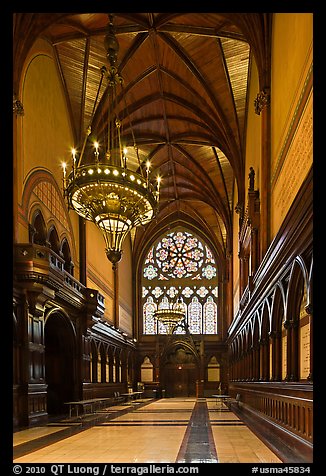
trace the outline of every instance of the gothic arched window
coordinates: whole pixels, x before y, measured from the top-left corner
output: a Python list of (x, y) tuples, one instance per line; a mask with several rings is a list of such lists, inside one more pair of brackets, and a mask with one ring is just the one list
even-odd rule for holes
[(170, 302), (174, 302), (180, 297), (186, 312), (186, 318), (191, 334), (217, 334), (217, 316), (218, 278), (216, 264), (211, 249), (202, 239), (188, 231), (179, 227), (165, 234), (151, 246), (144, 259), (142, 270), (142, 294), (143, 334), (166, 334), (165, 326), (157, 322), (153, 316), (156, 309), (168, 308)]

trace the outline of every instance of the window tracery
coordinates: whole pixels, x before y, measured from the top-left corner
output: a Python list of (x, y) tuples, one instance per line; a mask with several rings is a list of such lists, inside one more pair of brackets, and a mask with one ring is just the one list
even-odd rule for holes
[[(142, 271), (142, 288), (143, 334), (166, 334), (165, 326), (157, 322), (153, 315), (156, 309), (169, 307), (169, 303), (181, 297), (186, 313), (186, 318), (191, 334), (216, 334), (218, 313), (217, 303), (218, 291), (217, 270), (215, 260), (211, 249), (198, 237), (188, 231), (178, 228), (162, 236), (149, 250), (144, 260)], [(175, 332), (185, 333), (181, 327)]]

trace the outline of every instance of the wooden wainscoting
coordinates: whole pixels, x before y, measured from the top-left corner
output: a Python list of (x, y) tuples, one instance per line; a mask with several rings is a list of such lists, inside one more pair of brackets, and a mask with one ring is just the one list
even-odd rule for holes
[(284, 462), (312, 462), (313, 438), (313, 384), (307, 384), (283, 382), (232, 382), (229, 386), (230, 395), (235, 398), (240, 393), (240, 401), (239, 405), (232, 404), (232, 408), (255, 432), (259, 434), (270, 447), (275, 450)]

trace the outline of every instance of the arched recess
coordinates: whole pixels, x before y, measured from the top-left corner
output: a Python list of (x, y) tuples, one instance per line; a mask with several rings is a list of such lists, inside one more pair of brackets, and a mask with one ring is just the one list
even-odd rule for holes
[(108, 382), (112, 383), (113, 381), (114, 383), (114, 350), (112, 346), (109, 346), (108, 351), (108, 363), (109, 367), (108, 372), (109, 376), (108, 377)]
[(121, 382), (121, 370), (122, 372), (121, 363), (121, 349), (116, 347), (114, 353), (114, 363), (113, 374), (114, 382), (117, 383)]
[(260, 380), (265, 381), (269, 380), (270, 376), (270, 372), (271, 362), (270, 364), (271, 353), (269, 336), (270, 322), (270, 311), (269, 306), (268, 299), (265, 299), (263, 305), (261, 313), (260, 343)]
[(48, 386), (47, 391), (47, 410), (50, 415), (56, 415), (65, 413), (68, 409), (63, 403), (73, 400), (77, 393), (76, 382), (77, 382), (76, 367), (76, 337), (74, 328), (68, 317), (59, 310), (53, 310), (47, 314), (45, 324), (45, 378)]
[(307, 313), (306, 309), (308, 297), (308, 272), (304, 261), (301, 256), (297, 256), (293, 263), (290, 275), (287, 293), (286, 310), (286, 315), (288, 356), (287, 363), (288, 367), (287, 374), (287, 380), (294, 381), (307, 379), (310, 374), (310, 350), (311, 346), (310, 323), (310, 317)]
[(247, 373), (247, 380), (252, 380), (253, 371), (252, 367), (253, 363), (253, 335), (251, 331), (251, 326), (249, 322), (246, 326), (245, 330), (247, 338), (246, 337), (247, 345), (248, 360)]
[(106, 361), (105, 354), (105, 348), (102, 342), (101, 341), (98, 345), (97, 350), (97, 382), (100, 383), (105, 381), (105, 365)]
[(127, 368), (126, 369), (127, 381), (128, 385), (132, 385), (134, 380), (134, 362), (133, 355), (132, 351), (128, 351), (127, 355), (126, 364)]
[(240, 349), (241, 361), (241, 378), (242, 380), (246, 380), (247, 369), (246, 362), (246, 333), (244, 327), (241, 331), (240, 336), (240, 343), (241, 351)]
[(166, 397), (179, 397), (196, 396), (196, 383), (199, 379), (199, 361), (197, 353), (191, 344), (181, 339), (177, 339), (173, 342), (165, 347), (161, 358), (160, 367), (161, 384), (166, 391)]
[(271, 327), (270, 334), (272, 349), (270, 375), (270, 379), (274, 381), (282, 381), (282, 376), (286, 377), (286, 351), (284, 352), (283, 348), (285, 347), (286, 335), (286, 330), (284, 326), (285, 312), (285, 294), (282, 281), (279, 281), (274, 290), (271, 309)]
[(22, 197), (22, 214), (26, 222), (30, 223), (29, 230), (29, 236), (30, 242), (45, 246), (49, 246), (48, 239), (48, 234), (53, 226), (55, 226), (57, 233), (61, 240), (64, 236), (68, 236), (70, 240), (72, 256), (75, 260), (77, 255), (76, 242), (74, 238), (74, 230), (62, 192), (52, 174), (47, 169), (32, 170), (26, 179)]
[(60, 249), (62, 257), (63, 257), (64, 261), (64, 270), (68, 272), (69, 274), (73, 275), (74, 271), (74, 264), (72, 260), (71, 251), (67, 238), (63, 238)]
[(60, 246), (59, 237), (55, 226), (53, 225), (51, 225), (48, 232), (48, 236), (47, 241), (48, 241), (50, 245), (52, 250), (58, 255), (60, 255)]
[(260, 333), (260, 323), (259, 314), (257, 310), (252, 320), (252, 326), (253, 354), (253, 373), (252, 380), (255, 381), (259, 380), (260, 376), (260, 345), (259, 341)]
[(97, 363), (98, 353), (96, 343), (93, 338), (92, 338), (90, 342), (90, 382), (94, 382), (93, 383), (97, 382)]
[(47, 233), (45, 221), (43, 217), (42, 213), (38, 208), (34, 213), (32, 217), (32, 220), (31, 225), (29, 228), (29, 239), (30, 243), (32, 243), (40, 245), (45, 246), (47, 241)]

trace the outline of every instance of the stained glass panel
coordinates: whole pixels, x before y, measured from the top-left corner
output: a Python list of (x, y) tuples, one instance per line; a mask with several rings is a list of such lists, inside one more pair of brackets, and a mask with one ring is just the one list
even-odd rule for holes
[(204, 334), (215, 334), (217, 331), (217, 306), (215, 302), (214, 301), (212, 296), (208, 296), (206, 303), (204, 305)]
[(203, 333), (202, 332), (202, 305), (198, 300), (198, 299), (195, 295), (188, 307), (188, 324), (190, 333), (199, 334)]
[(147, 334), (156, 334), (156, 321), (153, 315), (156, 309), (157, 309), (157, 305), (153, 302), (153, 297), (149, 296), (143, 307), (144, 325), (144, 333)]
[[(178, 296), (182, 296), (182, 300), (186, 310), (186, 318), (191, 334), (217, 334), (217, 300), (218, 294), (216, 262), (209, 246), (196, 236), (188, 231), (178, 228), (163, 235), (150, 249), (145, 257), (142, 272), (143, 331), (146, 334), (166, 334), (165, 326), (154, 321), (153, 314), (156, 308), (168, 307), (176, 300)], [(184, 329), (180, 328), (175, 332), (184, 334)]]

